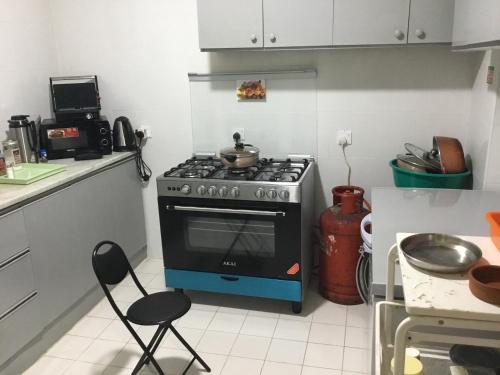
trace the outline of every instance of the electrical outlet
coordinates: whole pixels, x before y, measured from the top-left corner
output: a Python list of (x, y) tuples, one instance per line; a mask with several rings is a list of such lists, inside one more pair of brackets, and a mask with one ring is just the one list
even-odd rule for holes
[(245, 142), (245, 129), (243, 128), (233, 128), (232, 133), (233, 134), (237, 132), (240, 134), (242, 143), (244, 140)]
[(352, 131), (350, 130), (338, 130), (337, 133), (337, 143), (342, 146), (345, 145), (352, 145)]
[(141, 127), (136, 130), (142, 131), (144, 134), (144, 138), (147, 139), (152, 138), (152, 132), (150, 127)]

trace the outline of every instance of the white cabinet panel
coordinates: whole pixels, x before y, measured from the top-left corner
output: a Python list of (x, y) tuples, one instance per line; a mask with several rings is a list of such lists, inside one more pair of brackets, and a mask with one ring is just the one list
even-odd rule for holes
[(409, 29), (408, 32), (408, 43), (451, 43), (452, 39), (453, 20), (454, 8), (454, 0), (411, 0)]
[(500, 45), (500, 2), (497, 0), (482, 0), (478, 1), (464, 0), (455, 0), (455, 7), (453, 33), (453, 46), (461, 46), (482, 43), (487, 43)]
[(348, 45), (407, 44), (407, 39), (408, 20), (410, 5), (410, 0), (334, 0), (334, 22), (333, 35), (334, 45)]
[(239, 48), (258, 48), (263, 46), (262, 29), (262, 0), (198, 0), (198, 18), (199, 40), (200, 49)]
[(296, 47), (319, 46), (331, 46), (333, 43), (332, 33), (333, 25), (333, 0), (264, 0), (264, 47)]

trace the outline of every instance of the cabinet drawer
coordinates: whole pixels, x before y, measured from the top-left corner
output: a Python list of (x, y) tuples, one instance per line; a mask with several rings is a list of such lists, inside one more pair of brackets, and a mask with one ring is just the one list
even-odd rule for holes
[(17, 211), (0, 217), (0, 263), (6, 259), (9, 258), (18, 252), (28, 247), (28, 240), (22, 211)]
[(40, 333), (42, 328), (41, 324), (39, 306), (39, 302), (36, 291), (14, 307), (8, 312), (0, 316), (0, 364), (4, 363), (8, 359), (15, 354), (25, 345)]
[(0, 298), (0, 314), (2, 314), (24, 298), (34, 291), (34, 281), (31, 257), (30, 251), (27, 249), (0, 263), (0, 294), (3, 298)]

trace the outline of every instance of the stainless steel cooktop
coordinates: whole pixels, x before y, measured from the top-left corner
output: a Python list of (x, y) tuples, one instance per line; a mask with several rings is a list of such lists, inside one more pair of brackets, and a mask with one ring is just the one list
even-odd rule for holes
[(241, 169), (233, 169), (225, 167), (221, 160), (216, 158), (196, 156), (167, 171), (161, 176), (157, 178), (159, 196), (185, 196), (201, 198), (222, 199), (255, 200), (294, 202), (300, 202), (300, 183), (309, 172), (314, 162), (313, 158), (262, 159), (254, 166)]

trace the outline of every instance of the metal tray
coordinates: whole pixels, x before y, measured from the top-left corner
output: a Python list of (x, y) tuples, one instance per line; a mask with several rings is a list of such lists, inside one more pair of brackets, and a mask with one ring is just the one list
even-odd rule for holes
[(406, 238), (400, 243), (400, 247), (408, 262), (417, 267), (429, 271), (443, 273), (459, 273), (467, 270), (482, 257), (482, 251), (475, 245), (469, 242), (456, 237), (444, 234), (430, 233), (423, 233), (410, 236)]

